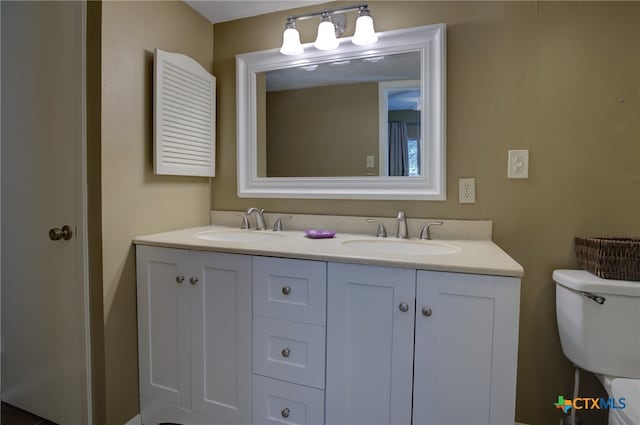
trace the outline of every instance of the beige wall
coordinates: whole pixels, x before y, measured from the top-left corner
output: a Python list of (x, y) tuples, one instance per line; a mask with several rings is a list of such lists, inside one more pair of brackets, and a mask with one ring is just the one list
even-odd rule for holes
[[(235, 54), (280, 46), (285, 12), (214, 25), (214, 73), (218, 79), (218, 174), (211, 184), (212, 209), (241, 210), (252, 205), (283, 212), (394, 216), (398, 210), (404, 210), (409, 217), (482, 218), (494, 220), (494, 240), (524, 266), (526, 273), (522, 287), (517, 404), (517, 421), (532, 424), (557, 424), (560, 413), (552, 405), (559, 395), (570, 396), (573, 375), (571, 365), (562, 355), (556, 330), (554, 286), (550, 275), (555, 268), (576, 267), (572, 238), (577, 234), (640, 234), (640, 21), (640, 2), (585, 2), (418, 2), (376, 1), (369, 4), (378, 31), (443, 22), (447, 24), (447, 168), (448, 200), (444, 202), (239, 199), (236, 194)], [(531, 166), (528, 180), (508, 180), (506, 160), (509, 148), (529, 149)], [(457, 180), (461, 177), (477, 177), (477, 204), (457, 203)], [(593, 376), (586, 376), (582, 387), (584, 395), (603, 395)], [(315, 30), (308, 20), (299, 24), (303, 42), (313, 41)], [(603, 417), (595, 419), (585, 412), (586, 423), (603, 423)]]
[(101, 47), (102, 3), (97, 1), (87, 2), (86, 76), (87, 80), (87, 212), (88, 219), (90, 311), (91, 360), (91, 389), (93, 425), (104, 425), (106, 416), (105, 405), (105, 362), (102, 257), (101, 149)]
[(109, 2), (102, 3), (102, 130), (101, 134), (103, 275), (106, 400), (106, 424), (122, 425), (138, 413), (137, 329), (136, 324), (135, 258), (131, 242), (134, 236), (205, 224), (209, 223), (210, 194), (209, 179), (153, 175), (152, 166), (152, 122), (153, 50), (157, 48), (189, 55), (210, 71), (213, 58), (213, 26), (181, 1)]
[[(270, 92), (266, 96), (267, 177), (296, 177), (353, 176), (378, 175), (379, 130), (378, 84), (373, 82), (354, 84), (347, 84)], [(372, 155), (376, 159), (374, 168), (366, 168), (366, 155)], [(327, 152), (338, 152), (340, 155), (328, 155)], [(264, 127), (259, 121), (258, 128)]]

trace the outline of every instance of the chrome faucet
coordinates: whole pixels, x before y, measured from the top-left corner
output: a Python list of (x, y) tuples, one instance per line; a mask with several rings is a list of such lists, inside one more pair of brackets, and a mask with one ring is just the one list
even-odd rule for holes
[(443, 225), (443, 221), (436, 221), (428, 223), (423, 227), (423, 228), (420, 235), (420, 239), (423, 240), (431, 240), (431, 238), (430, 227), (434, 225)]
[(386, 229), (384, 225), (381, 221), (373, 219), (367, 219), (367, 222), (377, 224), (377, 228), (376, 237), (380, 237), (385, 238), (387, 237), (387, 233)]
[(249, 216), (254, 213), (256, 214), (256, 230), (265, 230), (266, 228), (266, 224), (264, 218), (264, 209), (260, 209), (253, 207), (252, 207), (247, 210), (246, 215)]
[(409, 239), (409, 235), (408, 234), (406, 218), (404, 212), (400, 211), (399, 211), (397, 216), (396, 219), (398, 222), (398, 228), (396, 236), (398, 238), (405, 239)]

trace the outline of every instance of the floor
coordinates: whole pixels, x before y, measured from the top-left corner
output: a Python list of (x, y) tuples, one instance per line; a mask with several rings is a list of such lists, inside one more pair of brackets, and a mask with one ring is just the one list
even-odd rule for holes
[(57, 425), (52, 422), (15, 407), (6, 403), (2, 402), (0, 410), (1, 422), (2, 425)]

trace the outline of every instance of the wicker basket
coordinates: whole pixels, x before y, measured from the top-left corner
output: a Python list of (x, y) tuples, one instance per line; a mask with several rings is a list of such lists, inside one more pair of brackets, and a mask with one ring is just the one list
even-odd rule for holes
[(575, 237), (575, 248), (579, 266), (583, 269), (588, 271), (604, 279), (611, 279), (633, 281), (640, 281), (640, 238), (587, 237)]

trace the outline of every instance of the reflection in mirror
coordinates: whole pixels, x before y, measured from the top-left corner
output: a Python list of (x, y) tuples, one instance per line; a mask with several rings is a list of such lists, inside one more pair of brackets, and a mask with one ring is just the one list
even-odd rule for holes
[(420, 176), (421, 128), (421, 52), (414, 51), (404, 53), (344, 58), (330, 62), (303, 64), (299, 66), (256, 73), (257, 161), (258, 177), (334, 177), (357, 176)]
[(420, 175), (420, 158), (422, 134), (421, 123), (422, 100), (419, 80), (396, 81), (380, 82), (379, 87), (379, 105), (380, 127), (379, 131), (380, 143), (380, 175), (387, 176), (409, 176), (414, 177)]

